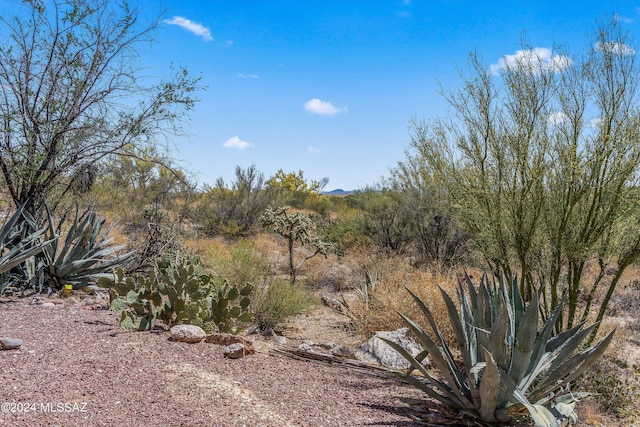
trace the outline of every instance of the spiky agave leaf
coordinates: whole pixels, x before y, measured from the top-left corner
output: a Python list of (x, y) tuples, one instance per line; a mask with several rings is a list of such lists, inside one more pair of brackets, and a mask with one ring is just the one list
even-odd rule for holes
[(604, 351), (611, 340), (613, 332), (588, 349), (577, 351), (585, 338), (591, 333), (593, 326), (584, 328), (584, 323), (552, 337), (552, 331), (566, 298), (563, 299), (538, 332), (539, 312), (539, 295), (535, 294), (529, 304), (525, 306), (514, 281), (507, 289), (503, 277), (491, 281), (484, 275), (477, 290), (467, 275), (464, 284), (459, 280), (457, 289), (459, 304), (458, 310), (447, 294), (441, 290), (464, 363), (464, 370), (460, 370), (429, 309), (411, 290), (407, 290), (426, 318), (437, 338), (432, 340), (417, 323), (400, 314), (431, 357), (431, 362), (441, 371), (442, 379), (434, 378), (423, 364), (395, 343), (386, 341), (410, 362), (412, 368), (421, 372), (430, 383), (410, 376), (410, 372), (401, 375), (409, 382), (444, 403), (460, 410), (482, 424), (504, 423), (524, 414), (529, 414), (538, 427), (556, 427), (561, 419), (574, 418), (573, 405), (583, 394), (572, 395), (574, 400), (553, 397), (560, 389), (583, 373)]

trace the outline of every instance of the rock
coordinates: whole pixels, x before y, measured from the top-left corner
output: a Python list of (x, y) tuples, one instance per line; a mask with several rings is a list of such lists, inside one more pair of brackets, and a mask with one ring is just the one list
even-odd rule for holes
[[(401, 328), (395, 331), (379, 331), (369, 340), (357, 348), (354, 354), (357, 359), (366, 362), (375, 363), (395, 369), (399, 370), (408, 369), (411, 365), (403, 356), (379, 338), (384, 338), (396, 343), (406, 349), (411, 355), (416, 356), (423, 351), (422, 347), (409, 337), (407, 336), (408, 328)], [(428, 363), (425, 358), (424, 364)]]
[(270, 336), (273, 341), (280, 345), (285, 345), (287, 344), (287, 340), (286, 337), (277, 335)]
[(260, 331), (260, 327), (258, 324), (254, 324), (245, 331), (243, 335), (249, 335), (258, 334)]
[(354, 352), (350, 349), (347, 347), (343, 345), (335, 345), (334, 347), (329, 350), (329, 353), (333, 355), (342, 357), (351, 358), (355, 359)]
[(299, 350), (307, 352), (312, 350), (312, 348), (313, 344), (308, 344), (306, 341), (297, 346)]
[(239, 342), (226, 346), (223, 351), (224, 356), (231, 359), (236, 359), (244, 357), (247, 353), (245, 347), (242, 343)]
[(94, 300), (90, 298), (88, 298), (84, 300), (83, 304), (86, 306), (90, 306), (94, 305)]
[(255, 354), (255, 348), (252, 341), (245, 338), (241, 336), (234, 335), (226, 333), (213, 333), (207, 335), (205, 339), (207, 343), (229, 346), (233, 344), (242, 344), (244, 347), (244, 354)]
[(321, 300), (323, 304), (333, 309), (342, 314), (345, 314), (347, 311), (346, 307), (338, 300), (327, 294), (324, 294), (321, 296)]
[(57, 305), (61, 305), (65, 303), (65, 300), (64, 300), (60, 298), (58, 298), (50, 300), (50, 302)]
[(42, 307), (56, 307), (56, 304), (55, 304), (51, 302), (45, 302), (39, 305)]
[(22, 340), (6, 337), (1, 337), (0, 340), (0, 347), (3, 349), (8, 350), (15, 349), (19, 348), (22, 344)]
[(206, 338), (206, 334), (204, 330), (198, 326), (192, 325), (175, 325), (170, 330), (171, 338), (177, 341), (191, 343), (198, 343)]

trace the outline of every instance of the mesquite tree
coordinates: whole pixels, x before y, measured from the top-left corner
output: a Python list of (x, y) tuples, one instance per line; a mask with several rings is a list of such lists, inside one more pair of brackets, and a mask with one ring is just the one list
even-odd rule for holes
[(146, 24), (139, 22), (137, 14), (126, 2), (112, 2), (105, 0), (59, 0), (51, 1), (27, 0), (15, 6), (15, 15), (11, 17), (4, 13), (0, 20), (0, 159), (0, 174), (9, 193), (17, 206), (26, 205), (25, 209), (34, 215), (45, 202), (58, 199), (80, 183), (90, 184), (95, 174), (94, 165), (107, 156), (131, 153), (132, 147), (163, 142), (163, 137), (180, 131), (180, 124), (185, 112), (194, 106), (193, 94), (198, 88), (198, 79), (190, 77), (185, 69), (180, 70), (168, 80), (154, 82), (142, 74), (136, 60), (137, 50), (150, 40), (160, 20)]

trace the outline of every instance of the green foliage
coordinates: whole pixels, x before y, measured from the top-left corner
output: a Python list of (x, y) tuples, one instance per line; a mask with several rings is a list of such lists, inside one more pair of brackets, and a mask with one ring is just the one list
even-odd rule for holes
[(277, 329), (287, 318), (298, 314), (302, 312), (312, 304), (312, 298), (309, 292), (303, 287), (297, 286), (286, 280), (277, 280), (272, 283), (259, 287), (252, 301), (251, 307), (254, 313), (255, 321), (260, 330), (264, 332)]
[[(310, 215), (305, 214), (301, 212), (288, 213), (288, 208), (284, 207), (273, 209), (267, 209), (260, 218), (260, 222), (265, 228), (282, 236), (287, 240), (289, 256), (289, 271), (292, 283), (295, 283), (297, 272), (306, 261), (319, 254), (326, 256), (331, 252), (335, 250), (335, 245), (324, 238), (317, 233), (317, 226)], [(316, 250), (303, 258), (298, 264), (294, 264), (294, 245), (296, 242), (304, 246), (310, 246)]]
[[(467, 288), (460, 282), (458, 288), (459, 310), (447, 293), (441, 289), (463, 362), (457, 363), (430, 310), (414, 293), (408, 291), (420, 308), (436, 336), (435, 341), (415, 322), (400, 314), (426, 350), (415, 358), (395, 343), (387, 342), (405, 357), (412, 365), (411, 371), (400, 376), (432, 397), (484, 425), (505, 425), (524, 415), (530, 415), (537, 426), (559, 426), (561, 421), (568, 418), (575, 420), (576, 416), (573, 410), (576, 401), (584, 397), (586, 393), (563, 393), (573, 380), (581, 376), (602, 354), (613, 337), (613, 330), (593, 346), (580, 350), (583, 342), (596, 325), (584, 327), (584, 323), (553, 336), (553, 327), (562, 309), (561, 303), (539, 331), (539, 307), (538, 294), (534, 295), (528, 306), (524, 303), (515, 279), (507, 289), (504, 279), (489, 281), (485, 275), (477, 289), (466, 276)], [(423, 362), (427, 354), (443, 376), (435, 378)], [(410, 375), (412, 370), (418, 370), (430, 383)]]
[(251, 321), (252, 315), (250, 308), (250, 296), (253, 291), (253, 285), (247, 283), (241, 288), (231, 285), (227, 281), (217, 290), (216, 297), (212, 299), (211, 304), (212, 320), (217, 325), (219, 332), (232, 333), (238, 333), (238, 323), (246, 323)]
[(584, 386), (589, 388), (596, 396), (597, 401), (604, 412), (608, 414), (612, 414), (617, 417), (626, 418), (626, 421), (632, 423), (638, 421), (637, 402), (640, 395), (640, 375), (636, 372), (626, 373), (626, 366), (621, 366), (621, 362), (614, 360), (603, 359), (594, 364), (591, 375), (585, 378)]
[(224, 283), (219, 287), (215, 285), (212, 276), (204, 272), (198, 258), (178, 257), (174, 260), (167, 258), (157, 260), (155, 267), (148, 277), (140, 275), (134, 277), (125, 277), (122, 269), (117, 269), (115, 281), (104, 277), (99, 280), (99, 285), (110, 290), (110, 308), (115, 311), (121, 311), (119, 319), (122, 328), (126, 330), (145, 330), (153, 328), (159, 319), (169, 326), (177, 324), (193, 324), (209, 330), (215, 328), (224, 332), (236, 332), (239, 322), (250, 322), (249, 299), (253, 286), (247, 283), (241, 288)]
[(61, 289), (66, 284), (71, 284), (76, 288), (83, 287), (93, 283), (100, 277), (112, 277), (112, 271), (116, 268), (126, 265), (133, 256), (133, 252), (113, 256), (124, 247), (111, 244), (113, 238), (107, 238), (111, 228), (104, 228), (106, 220), (100, 217), (94, 212), (88, 209), (79, 216), (77, 207), (72, 222), (69, 227), (63, 241), (62, 236), (67, 218), (64, 214), (56, 226), (53, 212), (47, 207), (48, 221), (47, 237), (53, 242), (46, 246), (42, 257), (36, 257), (36, 275), (43, 274), (46, 283), (55, 289)]
[(150, 86), (135, 58), (137, 49), (146, 46), (161, 20), (151, 18), (148, 25), (141, 23), (135, 11), (125, 2), (113, 2), (104, 0), (50, 1), (25, 1), (14, 16), (7, 9), (0, 24), (0, 31), (3, 35), (0, 45), (0, 85), (3, 149), (0, 159), (0, 174), (7, 192), (16, 204), (25, 204), (28, 212), (35, 216), (47, 202), (54, 207), (67, 194), (80, 188), (87, 189), (95, 176), (94, 167), (110, 155), (126, 155), (129, 146), (159, 146), (168, 134), (182, 133), (180, 126), (184, 116), (195, 104), (194, 92), (199, 89), (199, 78), (193, 78), (183, 69), (175, 71), (173, 76)]
[(274, 191), (277, 199), (277, 203), (281, 205), (288, 205), (300, 209), (308, 207), (315, 210), (321, 214), (320, 210), (324, 210), (327, 206), (320, 202), (319, 192), (325, 187), (328, 182), (328, 178), (324, 178), (319, 181), (312, 180), (307, 182), (302, 171), (286, 173), (280, 168), (274, 176), (267, 181), (267, 186)]
[(170, 220), (170, 215), (169, 211), (164, 208), (161, 204), (156, 203), (152, 203), (144, 206), (140, 212), (141, 217), (150, 222), (158, 224), (165, 223)]
[(5, 222), (0, 230), (0, 274), (6, 275), (0, 284), (0, 293), (4, 292), (7, 288), (25, 288), (27, 283), (15, 275), (7, 275), (12, 270), (24, 263), (31, 260), (42, 252), (46, 246), (52, 243), (52, 241), (42, 241), (41, 236), (45, 233), (46, 229), (41, 229), (31, 232), (24, 221), (19, 225), (19, 220), (23, 215), (28, 216), (21, 205)]
[[(443, 93), (452, 108), (455, 121), (448, 118), (414, 122), (406, 161), (399, 164), (394, 177), (398, 184), (443, 196), (455, 207), (456, 218), (472, 236), (492, 271), (502, 270), (510, 278), (520, 274), (523, 297), (530, 300), (535, 289), (545, 289), (542, 308), (545, 318), (558, 306), (565, 288), (568, 292), (566, 312), (559, 316), (558, 329), (574, 327), (588, 316), (598, 288), (604, 285), (608, 288), (596, 320), (602, 321), (608, 303), (624, 270), (640, 257), (640, 226), (638, 220), (637, 187), (640, 168), (640, 146), (637, 142), (640, 118), (637, 101), (640, 78), (637, 56), (611, 46), (629, 46), (631, 40), (621, 21), (615, 17), (596, 27), (586, 56), (571, 58), (567, 52), (558, 52), (558, 67), (546, 67), (533, 48), (524, 42), (522, 49), (529, 54), (500, 70), (486, 66), (478, 53), (469, 55), (469, 76), (461, 75), (461, 88)], [(585, 267), (592, 258), (600, 264), (602, 273), (612, 267), (618, 270), (609, 283), (598, 274), (592, 281)], [(586, 296), (586, 304), (580, 305), (581, 294)], [(597, 117), (597, 122), (586, 120), (586, 116)]]
[(254, 164), (246, 169), (236, 166), (236, 179), (229, 188), (220, 177), (214, 187), (206, 187), (200, 200), (196, 215), (202, 231), (208, 235), (221, 235), (229, 237), (238, 237), (247, 235), (251, 230), (262, 212), (272, 201), (272, 192), (265, 186), (263, 174), (258, 172)]

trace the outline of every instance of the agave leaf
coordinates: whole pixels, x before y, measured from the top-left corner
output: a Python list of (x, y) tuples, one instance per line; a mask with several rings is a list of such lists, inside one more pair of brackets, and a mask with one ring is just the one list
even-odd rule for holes
[(480, 411), (480, 415), (483, 421), (491, 422), (496, 421), (495, 412), (497, 406), (500, 388), (500, 376), (497, 364), (492, 355), (488, 350), (483, 348), (484, 355), (486, 362), (486, 366), (480, 382), (480, 394), (481, 400)]
[[(487, 340), (491, 354), (498, 366), (504, 369), (508, 369), (508, 364), (511, 356), (509, 343), (507, 337), (507, 332), (509, 329), (509, 318), (505, 303), (501, 297), (500, 309), (500, 313), (493, 324)], [(485, 355), (488, 353), (484, 350)]]
[(466, 390), (466, 379), (460, 380), (460, 374), (452, 357), (441, 351), (435, 343), (422, 329), (419, 325), (409, 319), (405, 315), (399, 314), (418, 338), (422, 345), (430, 354), (433, 362), (441, 372), (445, 380), (451, 389), (466, 408), (473, 407), (467, 396), (464, 395), (464, 390)]
[(447, 307), (448, 313), (452, 328), (453, 328), (458, 346), (462, 355), (466, 370), (469, 370), (473, 366), (470, 354), (466, 329), (462, 326), (461, 318), (452, 300), (442, 287), (439, 287), (444, 301)]
[(509, 375), (512, 380), (517, 383), (521, 381), (527, 371), (533, 350), (536, 338), (538, 322), (539, 318), (538, 311), (539, 302), (537, 293), (534, 293), (533, 297), (522, 317), (515, 335), (515, 339)]
[(438, 393), (432, 389), (429, 385), (423, 383), (411, 375), (399, 372), (397, 375), (407, 380), (412, 379), (421, 383), (420, 389), (442, 402), (454, 408), (462, 409), (469, 408), (469, 401), (452, 387), (446, 383), (439, 380), (431, 375), (424, 365), (416, 360), (408, 351), (398, 344), (384, 338), (379, 338), (382, 340), (403, 356), (411, 365), (440, 390), (443, 394)]
[(532, 373), (540, 364), (541, 359), (545, 353), (545, 349), (553, 331), (554, 326), (562, 310), (564, 303), (566, 300), (566, 295), (554, 310), (543, 326), (535, 341), (534, 347), (530, 361), (525, 376), (529, 376), (533, 378)]
[(586, 321), (579, 322), (579, 324), (572, 328), (562, 332), (556, 335), (550, 339), (545, 347), (545, 351), (550, 352), (563, 345), (585, 325)]
[(547, 394), (564, 386), (582, 374), (603, 354), (613, 337), (615, 330), (614, 329), (592, 346), (580, 352), (562, 364), (549, 376), (539, 384), (537, 384), (535, 390), (531, 392), (532, 399), (538, 399)]
[[(449, 367), (448, 369), (453, 375), (456, 386), (462, 389), (462, 386), (466, 381), (465, 376), (461, 373), (457, 367), (453, 356), (431, 312), (418, 296), (413, 293), (412, 291), (405, 287), (418, 305), (428, 321), (432, 329), (437, 336), (441, 345), (438, 353), (442, 353), (446, 358)], [(405, 317), (401, 315), (405, 321), (411, 321)], [(426, 336), (425, 332), (420, 328), (421, 333)], [(431, 352), (434, 350), (427, 349)]]

